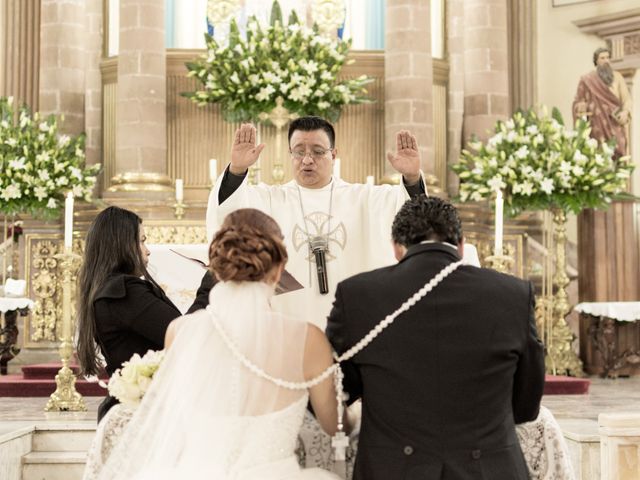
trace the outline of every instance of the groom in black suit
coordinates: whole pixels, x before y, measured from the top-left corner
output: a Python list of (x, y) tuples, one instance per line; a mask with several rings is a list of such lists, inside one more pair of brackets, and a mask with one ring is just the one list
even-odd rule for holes
[[(528, 479), (528, 471), (515, 433), (515, 424), (534, 420), (538, 414), (544, 381), (543, 347), (537, 336), (534, 318), (534, 295), (531, 283), (492, 270), (461, 265), (413, 307), (401, 315), (362, 351), (344, 364), (345, 386), (351, 401), (362, 397), (362, 421), (354, 480), (424, 479), (460, 480), (483, 479)], [(328, 320), (327, 335), (339, 355), (350, 348), (446, 266), (460, 260), (463, 243), (461, 225), (456, 208), (439, 198), (420, 196), (407, 201), (394, 220), (392, 234), (398, 264), (351, 277), (338, 285), (332, 311)]]

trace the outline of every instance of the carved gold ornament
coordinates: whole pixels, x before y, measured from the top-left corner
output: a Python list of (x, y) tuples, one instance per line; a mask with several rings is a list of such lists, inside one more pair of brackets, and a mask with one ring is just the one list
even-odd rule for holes
[(205, 226), (195, 225), (174, 226), (166, 225), (149, 225), (147, 222), (145, 229), (148, 244), (193, 244), (208, 243), (207, 238), (206, 230)]
[(53, 257), (60, 252), (59, 243), (51, 240), (33, 242), (31, 252), (33, 261), (32, 266), (32, 287), (35, 303), (35, 307), (32, 313), (31, 322), (31, 341), (56, 341), (57, 323), (61, 313), (58, 306), (60, 302), (60, 293), (58, 273), (58, 261)]

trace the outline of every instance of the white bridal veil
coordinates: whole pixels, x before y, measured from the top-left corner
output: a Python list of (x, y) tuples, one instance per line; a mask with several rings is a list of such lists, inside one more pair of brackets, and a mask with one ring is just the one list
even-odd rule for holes
[[(300, 425), (307, 398), (307, 391), (286, 389), (258, 377), (241, 364), (224, 342), (214, 322), (244, 356), (271, 376), (293, 382), (303, 382), (303, 358), (307, 327), (306, 322), (289, 319), (271, 311), (269, 304), (274, 288), (261, 282), (220, 282), (212, 289), (209, 308), (187, 316), (142, 402), (100, 474), (100, 479), (166, 478), (241, 478), (240, 473), (262, 463), (290, 456), (295, 448), (296, 432)], [(292, 408), (300, 415), (282, 415)], [(283, 424), (283, 419), (289, 421), (292, 425)]]

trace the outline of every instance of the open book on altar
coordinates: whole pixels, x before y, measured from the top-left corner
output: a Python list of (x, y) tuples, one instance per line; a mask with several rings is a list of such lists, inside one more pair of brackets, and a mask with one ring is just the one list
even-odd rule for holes
[[(286, 270), (284, 270), (274, 292), (278, 295), (301, 289), (303, 288), (303, 285), (290, 273)], [(206, 250), (202, 256), (202, 254), (194, 255), (193, 251), (189, 252), (189, 255), (182, 253), (176, 249), (170, 248), (170, 251), (185, 259), (200, 265), (204, 269), (208, 269), (208, 256)]]

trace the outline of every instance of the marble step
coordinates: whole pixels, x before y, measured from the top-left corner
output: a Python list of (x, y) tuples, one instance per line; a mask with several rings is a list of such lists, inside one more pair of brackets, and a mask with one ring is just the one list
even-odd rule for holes
[(65, 451), (63, 452), (32, 452), (22, 457), (22, 480), (81, 480), (86, 462), (87, 451)]
[(33, 437), (32, 446), (32, 452), (54, 452), (77, 451), (88, 451), (95, 434), (95, 427), (82, 430), (43, 430), (37, 429)]

